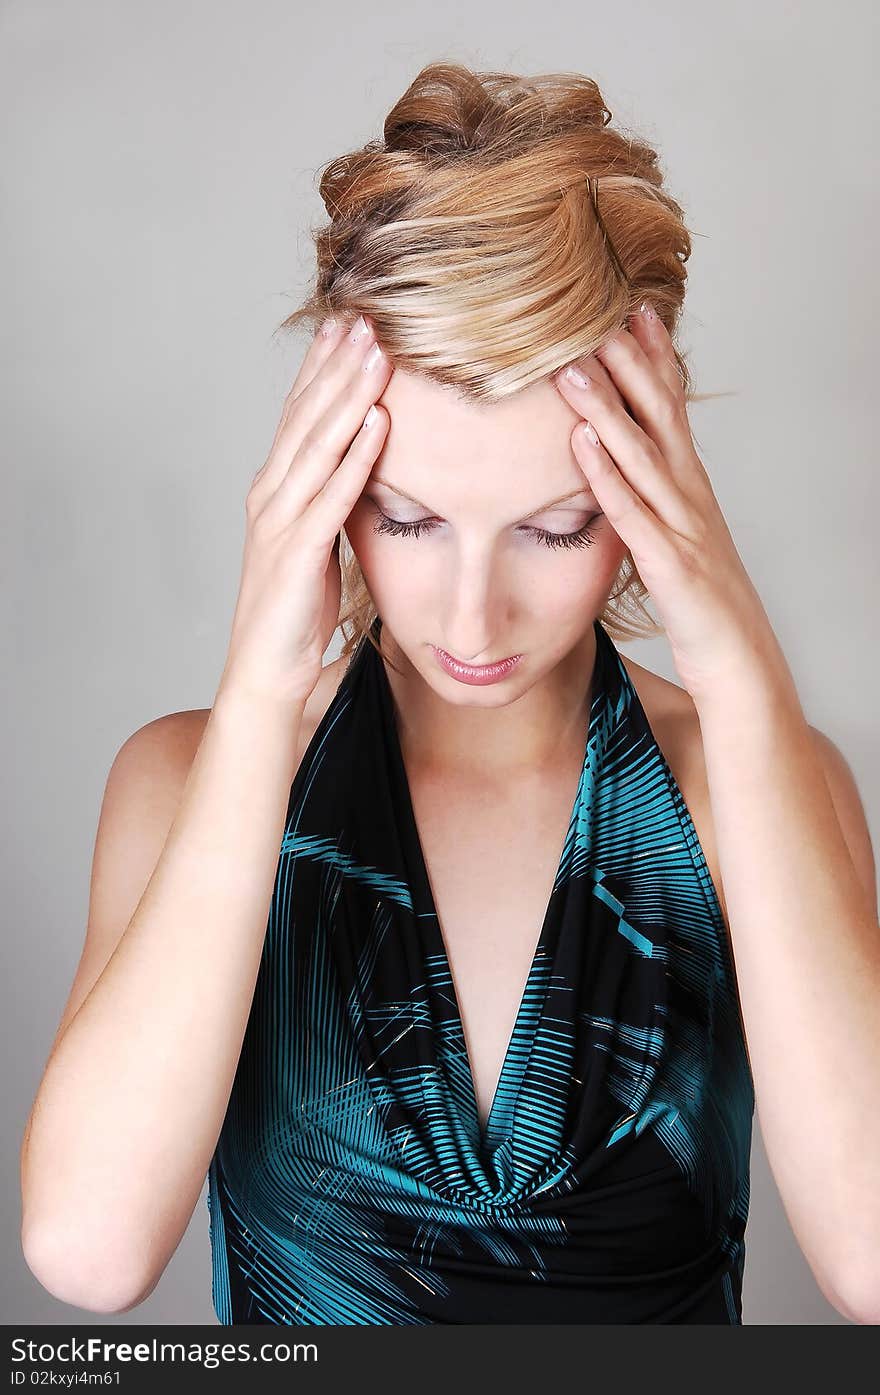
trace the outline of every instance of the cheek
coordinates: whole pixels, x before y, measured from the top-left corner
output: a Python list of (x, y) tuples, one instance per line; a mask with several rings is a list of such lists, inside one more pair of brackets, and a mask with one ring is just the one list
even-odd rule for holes
[(587, 548), (553, 551), (550, 562), (529, 570), (529, 579), (531, 596), (530, 608), (545, 611), (552, 609), (558, 616), (570, 612), (582, 612), (585, 605), (590, 606), (597, 599), (604, 601), (618, 574), (626, 549), (625, 545), (604, 520), (598, 528), (594, 543)]
[(421, 570), (418, 566), (414, 566), (413, 544), (402, 544), (395, 539), (375, 533), (372, 520), (374, 516), (371, 506), (359, 503), (353, 509), (345, 525), (345, 531), (374, 604), (381, 614), (386, 614), (396, 598), (412, 594)]

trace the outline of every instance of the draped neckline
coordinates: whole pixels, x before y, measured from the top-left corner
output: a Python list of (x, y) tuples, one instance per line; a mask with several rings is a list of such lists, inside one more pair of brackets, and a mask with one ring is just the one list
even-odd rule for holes
[[(560, 930), (560, 917), (553, 914), (554, 899), (564, 871), (566, 851), (576, 831), (590, 749), (595, 737), (598, 711), (605, 691), (611, 640), (597, 619), (594, 623), (595, 655), (591, 673), (584, 682), (590, 698), (578, 781), (558, 857), (551, 892), (547, 900), (525, 983), (520, 995), (485, 1122), (480, 1120), (473, 1069), (451, 963), (431, 885), (397, 724), (396, 705), (386, 671), (384, 657), (365, 641), (384, 693), (389, 754), (400, 799), (400, 811), (417, 861), (413, 870), (421, 904), (429, 909), (423, 919), (430, 952), (448, 980), (448, 998), (461, 1048), (467, 1092), (468, 1124), (480, 1155), (489, 1155), (508, 1138), (498, 1122), (500, 1100), (519, 1084), (532, 1042), (523, 1038), (527, 1030), (533, 1040), (539, 1020), (528, 1023), (528, 1005), (544, 965), (551, 959)], [(381, 620), (377, 616), (371, 631), (378, 642)]]

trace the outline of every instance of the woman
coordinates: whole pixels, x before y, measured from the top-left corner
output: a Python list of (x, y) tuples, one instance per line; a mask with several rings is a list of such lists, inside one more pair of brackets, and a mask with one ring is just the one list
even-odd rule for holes
[[(437, 64), (423, 71), (386, 120), (383, 141), (332, 163), (320, 186), (332, 223), (318, 235), (318, 286), (287, 324), (320, 323), (290, 394), (270, 453), (249, 490), (244, 568), (226, 664), (210, 711), (173, 714), (134, 733), (113, 764), (99, 830), (87, 944), (22, 1151), (25, 1253), (36, 1275), (58, 1296), (96, 1310), (127, 1311), (153, 1289), (184, 1232), (208, 1170), (214, 1304), (221, 1323), (740, 1322), (751, 1122), (757, 1094), (769, 1156), (797, 1236), (826, 1294), (846, 1315), (869, 1322), (877, 1311), (877, 1126), (863, 1102), (877, 1093), (879, 960), (871, 846), (854, 782), (836, 747), (805, 723), (788, 667), (723, 519), (688, 427), (689, 376), (671, 335), (682, 304), (689, 236), (649, 148), (612, 130), (596, 84), (576, 76), (525, 80)], [(683, 688), (621, 658), (611, 638), (659, 632), (642, 602), (649, 593), (660, 614)], [(339, 660), (322, 663), (338, 624), (349, 631)]]

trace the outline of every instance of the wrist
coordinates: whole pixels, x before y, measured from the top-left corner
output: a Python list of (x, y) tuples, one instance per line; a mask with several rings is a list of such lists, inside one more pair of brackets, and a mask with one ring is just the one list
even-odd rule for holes
[(212, 720), (224, 726), (238, 727), (286, 736), (295, 742), (303, 718), (307, 702), (305, 697), (277, 697), (257, 692), (237, 684), (220, 683), (212, 705)]
[(799, 695), (789, 667), (780, 650), (777, 655), (757, 658), (753, 655), (744, 655), (742, 663), (731, 667), (726, 673), (723, 680), (708, 686), (693, 699), (699, 720), (704, 730), (715, 724), (721, 724), (731, 731), (741, 727), (751, 729), (778, 714), (789, 714), (801, 710)]

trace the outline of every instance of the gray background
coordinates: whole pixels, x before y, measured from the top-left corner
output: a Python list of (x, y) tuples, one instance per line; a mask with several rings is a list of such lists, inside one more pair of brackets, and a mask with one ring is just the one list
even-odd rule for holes
[[(311, 12), (286, 0), (216, 3), (9, 0), (0, 7), (0, 123), (2, 158), (3, 601), (7, 676), (3, 1026), (6, 1035), (0, 1209), (3, 1245), (2, 1310), (6, 1323), (95, 1321), (43, 1291), (21, 1257), (18, 1157), (22, 1131), (78, 960), (85, 926), (93, 840), (107, 771), (124, 738), (161, 713), (211, 705), (224, 660), (241, 565), (245, 493), (268, 448), (305, 342), (272, 333), (300, 297), (311, 269), (309, 228), (323, 216), (315, 173), (326, 160), (381, 134), (381, 118), (425, 63), (442, 59), (527, 73), (572, 69), (596, 78), (615, 119), (658, 144), (668, 183), (695, 234), (683, 339), (699, 390), (737, 394), (690, 409), (695, 435), (733, 534), (791, 663), (808, 719), (837, 741), (857, 776), (876, 848), (880, 794), (877, 741), (877, 533), (875, 294), (877, 8), (871, 4), (701, 3), (558, 0), (551, 19), (544, 5), (339, 1)], [(756, 1114), (744, 1303), (745, 1323), (843, 1323), (820, 1292), (790, 1230), (765, 1158)], [(101, 1322), (212, 1322), (206, 1194), (153, 1296), (130, 1313)], [(624, 646), (636, 660), (677, 681), (665, 639)]]

